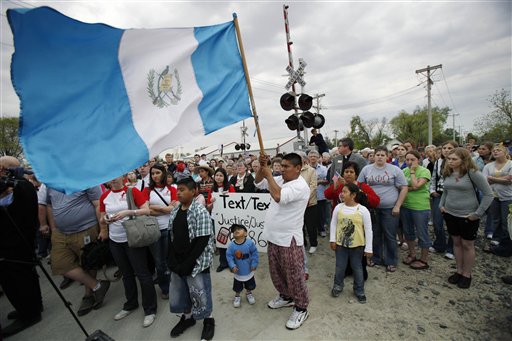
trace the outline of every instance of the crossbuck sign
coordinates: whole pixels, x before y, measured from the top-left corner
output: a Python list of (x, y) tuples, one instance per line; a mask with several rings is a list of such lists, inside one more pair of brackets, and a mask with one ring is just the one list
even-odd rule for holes
[(307, 65), (307, 63), (301, 58), (299, 58), (299, 67), (295, 72), (293, 69), (289, 64), (286, 69), (290, 76), (288, 82), (285, 86), (285, 90), (286, 88), (287, 90), (296, 82), (300, 84), (302, 88), (303, 87), (307, 84), (306, 83), (303, 78), (304, 74), (304, 69)]

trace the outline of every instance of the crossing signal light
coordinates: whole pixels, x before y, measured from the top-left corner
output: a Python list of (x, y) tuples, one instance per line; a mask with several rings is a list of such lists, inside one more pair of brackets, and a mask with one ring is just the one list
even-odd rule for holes
[(310, 96), (306, 94), (301, 94), (298, 100), (298, 104), (300, 109), (304, 111), (308, 111), (312, 106), (313, 102), (313, 98)]
[(239, 151), (240, 150), (249, 150), (251, 146), (249, 145), (251, 144), (245, 144), (241, 143), (243, 144), (236, 144), (235, 146), (235, 150)]
[(296, 130), (298, 129), (302, 131), (304, 129), (303, 122), (295, 115), (290, 115), (285, 121), (285, 122), (290, 130)]
[(310, 128), (313, 127), (315, 118), (315, 115), (312, 113), (308, 111), (306, 111), (300, 117), (303, 123), (303, 124), (306, 128)]
[(308, 128), (315, 127), (313, 128), (319, 129), (323, 127), (325, 123), (325, 119), (323, 115), (319, 114), (315, 114), (308, 111), (305, 111), (300, 117), (300, 119), (305, 127)]
[(295, 108), (295, 96), (289, 93), (286, 93), (282, 95), (280, 100), (280, 104), (283, 110), (289, 111)]
[(319, 114), (316, 114), (314, 119), (313, 126), (314, 128), (319, 129), (323, 127), (325, 123), (325, 119), (323, 115)]

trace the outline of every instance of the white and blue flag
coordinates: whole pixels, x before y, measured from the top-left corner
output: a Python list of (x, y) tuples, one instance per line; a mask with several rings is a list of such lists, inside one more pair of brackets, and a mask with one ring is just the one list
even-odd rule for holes
[(189, 142), (195, 137), (205, 135), (251, 116), (248, 91), (233, 21), (213, 26), (163, 29), (119, 29), (103, 24), (87, 24), (68, 17), (46, 6), (33, 9), (11, 9), (6, 13), (14, 36), (15, 51), (12, 57), (11, 74), (13, 84), (21, 102), (20, 125), (20, 138), (25, 154), (39, 179), (50, 187), (71, 193), (108, 181), (139, 166), (165, 149)]

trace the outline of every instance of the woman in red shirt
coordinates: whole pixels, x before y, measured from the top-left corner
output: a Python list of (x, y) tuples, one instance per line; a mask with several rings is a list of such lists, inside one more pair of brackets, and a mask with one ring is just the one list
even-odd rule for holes
[[(139, 208), (134, 210), (129, 210), (126, 196), (127, 189), (123, 175), (110, 182), (112, 188), (101, 195), (100, 200), (100, 204), (101, 224), (108, 224), (108, 234), (110, 250), (116, 263), (123, 274), (123, 282), (126, 300), (121, 311), (114, 316), (114, 320), (121, 320), (139, 307), (137, 288), (135, 277), (138, 278), (142, 294), (142, 304), (144, 311), (143, 327), (149, 327), (154, 321), (156, 316), (157, 304), (156, 292), (154, 286), (152, 277), (147, 265), (147, 255), (145, 247), (138, 248), (128, 247), (126, 231), (121, 223), (126, 220), (131, 216), (148, 215), (150, 211), (147, 200), (141, 192), (136, 188), (131, 188), (135, 204)], [(107, 229), (102, 229), (100, 236), (101, 239), (107, 239)]]
[(347, 161), (344, 172), (342, 177), (339, 177), (324, 192), (326, 199), (332, 200), (332, 207), (334, 208), (339, 202), (339, 197), (345, 184), (354, 183), (367, 195), (369, 207), (367, 208), (375, 208), (379, 205), (380, 201), (379, 197), (370, 186), (365, 183), (361, 183), (356, 181), (360, 171), (358, 165), (351, 161)]
[(155, 216), (159, 225), (161, 236), (155, 243), (149, 246), (151, 252), (155, 262), (158, 284), (161, 289), (161, 295), (162, 299), (169, 299), (170, 274), (167, 263), (168, 251), (168, 229), (171, 210), (177, 205), (177, 189), (167, 184), (167, 168), (161, 164), (154, 164), (150, 170), (150, 177), (149, 186), (144, 188), (143, 192), (144, 196), (149, 203), (150, 215)]

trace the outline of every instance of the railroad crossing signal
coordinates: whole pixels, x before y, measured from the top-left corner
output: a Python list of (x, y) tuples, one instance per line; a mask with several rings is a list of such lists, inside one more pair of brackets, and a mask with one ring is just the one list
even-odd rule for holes
[(307, 65), (307, 64), (304, 60), (300, 58), (299, 61), (299, 67), (295, 72), (293, 69), (290, 65), (288, 66), (287, 66), (286, 70), (289, 74), (290, 75), (288, 83), (285, 85), (285, 89), (287, 89), (287, 90), (296, 82), (303, 87), (307, 84), (306, 83), (303, 78), (304, 74), (304, 69)]

